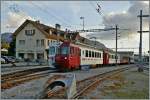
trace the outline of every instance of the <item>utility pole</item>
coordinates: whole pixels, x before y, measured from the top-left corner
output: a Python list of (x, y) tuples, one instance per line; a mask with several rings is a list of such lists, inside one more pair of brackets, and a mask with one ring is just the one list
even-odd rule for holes
[(83, 32), (84, 30), (84, 17), (81, 17), (79, 18), (83, 20)]
[(143, 68), (141, 68), (142, 66), (142, 10), (140, 10), (140, 17), (139, 15), (140, 19), (140, 37), (139, 50), (139, 60), (140, 66), (138, 70), (141, 71), (143, 71)]
[(117, 53), (117, 46), (118, 34), (118, 25), (115, 26), (116, 34), (116, 51), (115, 55), (116, 65), (117, 67), (117, 58), (118, 60)]
[(142, 10), (140, 10), (140, 15), (136, 16), (139, 17), (140, 17), (140, 31), (137, 31), (140, 33), (140, 37), (139, 50), (139, 66), (138, 71), (141, 72), (143, 71), (142, 62), (142, 33), (145, 32), (150, 32), (148, 31), (142, 31), (142, 18), (145, 17), (149, 17), (149, 15), (144, 15), (142, 14)]

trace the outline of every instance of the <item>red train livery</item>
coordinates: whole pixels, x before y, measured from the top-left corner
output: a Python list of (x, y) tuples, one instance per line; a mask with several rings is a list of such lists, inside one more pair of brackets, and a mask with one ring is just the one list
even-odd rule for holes
[[(98, 66), (102, 65), (115, 64), (115, 54), (114, 52), (110, 52), (107, 50), (103, 50), (102, 48), (100, 49), (101, 48), (96, 48), (92, 46), (80, 43), (78, 43), (74, 44), (66, 41), (64, 42), (60, 45), (60, 46), (58, 50), (58, 52), (55, 57), (55, 64), (56, 68), (58, 68), (62, 70), (69, 69), (69, 70), (73, 69), (77, 69), (81, 67), (82, 66)], [(120, 62), (119, 55), (118, 57), (118, 61), (116, 62), (120, 63), (119, 60)]]

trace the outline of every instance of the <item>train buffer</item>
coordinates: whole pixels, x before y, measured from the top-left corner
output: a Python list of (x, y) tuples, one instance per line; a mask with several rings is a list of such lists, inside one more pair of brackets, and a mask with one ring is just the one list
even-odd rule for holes
[(56, 95), (56, 97), (58, 97), (57, 94), (58, 96), (60, 92), (60, 94), (64, 94), (63, 96), (65, 100), (65, 98), (69, 99), (75, 95), (77, 91), (76, 88), (76, 81), (75, 74), (58, 73), (53, 73), (46, 83), (44, 87), (44, 91), (43, 91), (41, 99), (42, 98), (50, 98)]

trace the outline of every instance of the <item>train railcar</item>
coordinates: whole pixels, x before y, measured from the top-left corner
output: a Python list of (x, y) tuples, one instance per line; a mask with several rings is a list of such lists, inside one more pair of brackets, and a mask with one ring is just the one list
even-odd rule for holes
[(58, 52), (58, 54), (56, 54), (55, 59), (56, 63), (55, 64), (56, 68), (58, 68), (62, 70), (75, 69), (79, 68), (80, 64), (80, 48), (76, 45), (69, 42), (65, 42), (61, 45), (60, 46)]
[[(99, 49), (92, 46), (80, 43), (74, 44), (66, 41), (65, 43), (64, 41), (64, 43), (60, 45), (58, 54), (56, 54), (55, 59), (56, 64), (55, 65), (56, 67), (62, 70), (69, 69), (77, 69), (83, 66), (90, 66), (94, 67), (102, 65), (110, 65), (110, 64), (112, 65), (116, 63), (115, 57), (115, 53), (108, 50)], [(119, 54), (118, 57), (117, 63), (119, 63), (120, 59)]]

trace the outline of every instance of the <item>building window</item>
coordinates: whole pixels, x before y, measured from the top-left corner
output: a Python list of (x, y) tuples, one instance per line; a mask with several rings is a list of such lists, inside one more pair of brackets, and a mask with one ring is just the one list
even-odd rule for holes
[(20, 53), (17, 55), (23, 59), (24, 57), (24, 53)]
[(25, 45), (25, 40), (19, 40), (19, 45)]
[(36, 40), (36, 46), (40, 46), (40, 40)]
[(41, 46), (44, 46), (44, 39), (42, 39), (41, 42)]
[(34, 29), (32, 30), (25, 30), (25, 34), (28, 36), (33, 36), (35, 34), (35, 30)]
[(49, 40), (47, 40), (47, 44), (49, 47), (50, 42), (49, 44)]

